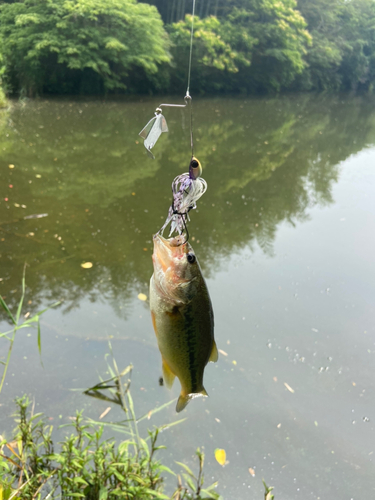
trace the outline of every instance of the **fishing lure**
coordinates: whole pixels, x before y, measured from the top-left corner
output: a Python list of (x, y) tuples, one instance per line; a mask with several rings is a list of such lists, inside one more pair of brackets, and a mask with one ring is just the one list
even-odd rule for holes
[(171, 224), (169, 238), (175, 231), (180, 235), (186, 232), (186, 242), (188, 238), (188, 233), (186, 224), (186, 220), (190, 221), (189, 214), (190, 210), (196, 208), (196, 203), (207, 190), (207, 182), (201, 177), (202, 169), (201, 165), (198, 159), (193, 156), (190, 162), (189, 168), (189, 172), (181, 174), (175, 178), (172, 184), (172, 188), (173, 198), (172, 203), (169, 209), (167, 218), (164, 224), (158, 234), (162, 234), (170, 222)]
[(162, 132), (168, 132), (168, 128), (167, 123), (165, 118), (162, 114), (162, 110), (159, 106), (155, 112), (155, 116), (151, 119), (141, 131), (139, 135), (144, 138), (144, 145), (149, 156), (153, 159), (156, 159), (150, 150), (154, 147)]

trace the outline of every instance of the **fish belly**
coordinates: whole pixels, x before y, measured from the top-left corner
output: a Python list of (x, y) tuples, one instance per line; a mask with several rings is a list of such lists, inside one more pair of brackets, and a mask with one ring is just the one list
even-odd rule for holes
[(200, 392), (203, 388), (203, 373), (210, 356), (213, 345), (213, 320), (212, 309), (208, 294), (206, 298), (202, 294), (187, 304), (178, 304), (160, 296), (154, 286), (153, 279), (151, 279), (150, 294), (150, 304), (154, 327), (157, 338), (159, 349), (164, 360), (172, 372), (179, 378), (183, 392), (187, 394)]

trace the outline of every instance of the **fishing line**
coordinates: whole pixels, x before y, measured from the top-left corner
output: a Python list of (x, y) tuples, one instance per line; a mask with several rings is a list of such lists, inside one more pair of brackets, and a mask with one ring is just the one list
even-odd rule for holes
[(191, 152), (192, 158), (194, 155), (193, 131), (193, 116), (192, 103), (192, 99), (189, 92), (190, 88), (191, 73), (192, 59), (192, 54), (193, 40), (194, 28), (195, 6), (195, 0), (193, 0), (192, 19), (191, 29), (190, 44), (189, 64), (188, 75), (188, 81), (186, 94), (185, 99), (185, 103), (189, 102), (190, 106), (190, 132)]
[(191, 75), (192, 57), (192, 50), (193, 40), (194, 26), (195, 6), (195, 0), (193, 0), (192, 20), (191, 30), (190, 45), (189, 63), (188, 76), (188, 82), (187, 87), (186, 96), (189, 96), (190, 84)]
[(184, 98), (185, 105), (163, 103), (158, 106), (155, 111), (155, 115), (146, 125), (139, 134), (144, 140), (144, 145), (149, 156), (153, 159), (155, 158), (151, 150), (154, 147), (162, 132), (168, 132), (168, 128), (165, 117), (162, 114), (162, 107), (179, 107), (181, 108), (189, 106), (190, 108), (190, 134), (191, 156), (194, 157), (193, 125), (193, 121), (192, 98), (190, 94), (191, 71), (192, 67), (192, 54), (193, 46), (194, 26), (195, 8), (196, 0), (193, 0), (192, 15), (190, 38), (190, 46), (189, 57), (188, 74), (186, 94)]

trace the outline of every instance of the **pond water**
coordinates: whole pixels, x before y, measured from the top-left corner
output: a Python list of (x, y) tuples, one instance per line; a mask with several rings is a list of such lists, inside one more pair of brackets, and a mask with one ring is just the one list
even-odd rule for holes
[[(218, 363), (206, 366), (205, 385), (210, 398), (193, 400), (182, 414), (176, 415), (173, 404), (147, 421), (149, 427), (186, 417), (186, 421), (162, 433), (160, 442), (168, 447), (159, 456), (178, 473), (177, 460), (196, 468), (194, 453), (198, 445), (206, 452), (205, 473), (207, 484), (216, 479), (224, 499), (263, 499), (262, 478), (275, 487), (276, 500), (313, 499), (357, 500), (375, 497), (374, 465), (375, 271), (375, 99), (370, 97), (294, 95), (269, 99), (194, 99), (195, 151), (202, 164), (209, 189), (191, 215), (190, 238), (207, 280), (215, 313), (215, 338), (221, 352)], [(159, 385), (161, 363), (147, 303), (138, 299), (139, 292), (148, 296), (148, 284), (152, 271), (152, 235), (163, 225), (170, 202), (172, 178), (187, 170), (190, 158), (188, 120), (185, 110), (165, 110), (170, 132), (162, 135), (154, 149), (156, 160), (148, 159), (138, 134), (162, 100), (152, 98), (120, 102), (39, 100), (15, 103), (0, 115), (0, 293), (15, 311), (20, 297), (22, 272), (25, 261), (27, 290), (24, 312), (35, 313), (58, 299), (64, 302), (41, 317), (42, 361), (41, 367), (35, 331), (21, 330), (17, 336), (0, 407), (0, 431), (12, 429), (13, 398), (27, 393), (55, 424), (66, 423), (78, 408), (86, 415), (96, 419), (109, 405), (70, 389), (93, 387), (106, 373), (109, 338), (120, 370), (133, 362), (132, 391), (138, 416), (179, 396), (178, 380), (171, 391)], [(228, 463), (223, 469), (214, 458), (215, 448), (226, 449)], [(122, 419), (120, 409), (112, 407), (104, 421)], [(0, 340), (0, 360), (6, 357), (6, 343)], [(49, 214), (40, 219), (22, 219), (30, 214)], [(85, 261), (94, 264), (89, 270), (80, 267)], [(0, 331), (8, 327), (3, 314)]]

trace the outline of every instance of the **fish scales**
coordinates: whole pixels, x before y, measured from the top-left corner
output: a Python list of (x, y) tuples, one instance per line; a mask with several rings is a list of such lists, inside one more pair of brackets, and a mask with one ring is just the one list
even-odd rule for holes
[(207, 395), (203, 385), (203, 377), (204, 369), (209, 360), (217, 361), (217, 351), (214, 339), (214, 323), (212, 306), (207, 287), (191, 245), (187, 243), (179, 244), (179, 237), (167, 240), (157, 234), (154, 238), (154, 252), (153, 256), (154, 272), (150, 284), (150, 305), (153, 323), (163, 361), (163, 372), (167, 387), (172, 385), (174, 376), (179, 378), (181, 385), (181, 392), (176, 411), (181, 411), (193, 397)]

